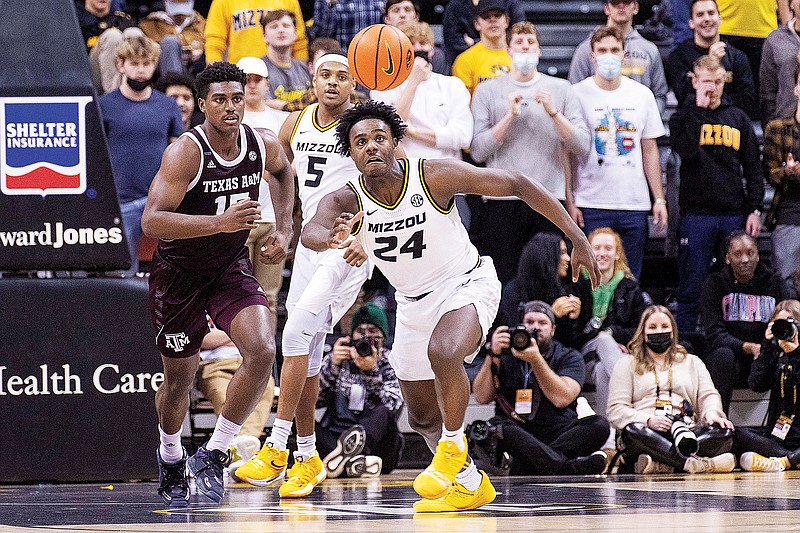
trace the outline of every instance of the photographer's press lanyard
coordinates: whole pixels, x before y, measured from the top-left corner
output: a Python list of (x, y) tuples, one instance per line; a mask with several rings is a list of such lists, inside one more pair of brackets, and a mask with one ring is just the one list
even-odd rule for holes
[(524, 377), (523, 388), (516, 391), (515, 412), (520, 415), (530, 415), (532, 411), (533, 390), (528, 387), (529, 379), (532, 372), (531, 366), (525, 361), (521, 366), (521, 371)]
[(776, 422), (771, 434), (781, 440), (785, 440), (792, 425), (795, 415), (795, 411), (797, 404), (797, 383), (792, 379), (792, 400), (791, 409), (786, 409), (786, 399), (785, 388), (787, 380), (787, 376), (792, 376), (793, 372), (793, 364), (786, 364), (781, 370), (780, 393), (781, 402), (783, 410)]
[(657, 370), (654, 367), (653, 371), (655, 380), (656, 388), (655, 416), (666, 416), (672, 414), (672, 400), (673, 382), (672, 365), (670, 364), (668, 371), (668, 389), (669, 395), (667, 399), (661, 399), (660, 397), (661, 389)]

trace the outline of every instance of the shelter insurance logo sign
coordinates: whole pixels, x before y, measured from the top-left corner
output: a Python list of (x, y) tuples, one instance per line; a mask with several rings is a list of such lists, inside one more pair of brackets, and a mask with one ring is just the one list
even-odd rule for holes
[(0, 170), (1, 189), (3, 194), (14, 195), (83, 194), (87, 188), (86, 159), (85, 105), (93, 99), (89, 96), (67, 97), (21, 97), (0, 98), (0, 140), (2, 147)]

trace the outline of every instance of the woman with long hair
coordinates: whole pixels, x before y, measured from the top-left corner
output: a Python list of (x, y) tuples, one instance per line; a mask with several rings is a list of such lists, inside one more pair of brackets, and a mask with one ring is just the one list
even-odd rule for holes
[(610, 384), (607, 417), (611, 425), (622, 432), (623, 456), (627, 469), (633, 464), (635, 473), (653, 473), (677, 470), (691, 473), (710, 472), (730, 472), (736, 465), (735, 457), (729, 452), (733, 443), (733, 424), (725, 417), (720, 397), (703, 362), (677, 343), (678, 331), (674, 317), (666, 307), (654, 305), (646, 309), (628, 346), (630, 356), (619, 360), (613, 372)]

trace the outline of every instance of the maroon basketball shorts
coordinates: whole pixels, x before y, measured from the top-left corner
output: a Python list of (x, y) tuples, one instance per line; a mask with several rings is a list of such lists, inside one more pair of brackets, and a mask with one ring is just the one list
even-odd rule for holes
[(158, 348), (163, 356), (179, 358), (191, 356), (199, 351), (202, 340), (209, 330), (207, 315), (211, 317), (215, 325), (230, 335), (230, 325), (235, 316), (243, 309), (252, 305), (269, 306), (263, 290), (253, 274), (251, 264), (247, 256), (247, 251), (243, 246), (241, 255), (226, 270), (210, 274), (204, 271), (192, 271), (179, 268), (166, 261), (156, 252), (153, 257), (149, 282), (149, 308)]

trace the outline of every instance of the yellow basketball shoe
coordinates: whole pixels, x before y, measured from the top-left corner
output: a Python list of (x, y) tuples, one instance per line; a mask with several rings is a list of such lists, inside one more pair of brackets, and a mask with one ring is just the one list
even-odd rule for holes
[(418, 513), (451, 512), (463, 511), (476, 509), (493, 501), (496, 496), (496, 492), (488, 477), (484, 471), (480, 471), (482, 477), (480, 485), (475, 491), (471, 491), (456, 481), (449, 489), (444, 497), (439, 499), (426, 499), (420, 500), (414, 503), (414, 511)]
[(283, 476), (286, 470), (288, 461), (288, 450), (279, 450), (270, 446), (266, 442), (261, 450), (248, 461), (237, 469), (235, 472), (236, 477), (249, 483), (256, 486), (265, 486), (270, 483)]
[(302, 460), (295, 455), (295, 463), (289, 471), (287, 478), (280, 487), (279, 492), (280, 496), (285, 498), (306, 496), (312, 492), (313, 488), (326, 479), (327, 474), (323, 464), (316, 450), (309, 458)]
[(413, 489), (424, 499), (437, 499), (443, 497), (454, 483), (456, 474), (466, 466), (468, 453), (466, 435), (464, 441), (463, 451), (459, 450), (457, 444), (451, 441), (440, 441), (437, 446), (436, 452), (430, 465), (414, 479)]

